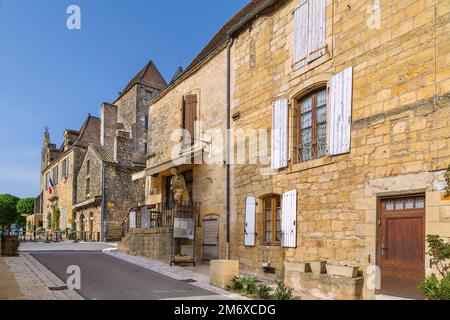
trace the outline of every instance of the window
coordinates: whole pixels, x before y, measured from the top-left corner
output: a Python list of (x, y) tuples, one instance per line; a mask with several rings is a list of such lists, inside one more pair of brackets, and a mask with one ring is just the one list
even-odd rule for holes
[(144, 121), (144, 129), (147, 130), (149, 129), (149, 117), (147, 116), (145, 116)]
[(147, 155), (148, 149), (148, 145), (146, 141), (144, 144), (144, 148), (143, 146), (144, 150), (143, 150), (145, 155)]
[(87, 173), (85, 174), (90, 175), (91, 167), (90, 169), (91, 165), (90, 160), (88, 160), (86, 166), (86, 171)]
[(153, 96), (153, 93), (150, 91), (145, 91), (144, 98), (146, 102), (147, 100), (147, 102), (151, 100), (152, 100)]
[[(188, 95), (184, 97), (183, 104), (183, 110), (182, 127), (185, 131), (185, 136), (183, 137), (184, 145), (193, 145), (195, 141), (195, 132), (194, 128), (196, 119), (197, 107), (197, 95)], [(189, 135), (190, 137), (186, 136)]]
[(61, 181), (68, 178), (69, 174), (69, 161), (68, 159), (64, 159), (62, 162), (61, 167), (61, 173), (62, 171), (61, 177)]
[(295, 27), (294, 68), (300, 68), (310, 63), (325, 54), (326, 42), (325, 43), (326, 31), (326, 0), (301, 0), (294, 13), (295, 17), (294, 19)]
[(58, 166), (55, 166), (52, 170), (52, 181), (55, 186), (58, 184)]
[(86, 181), (86, 196), (89, 196), (90, 194), (90, 178), (87, 178)]
[(281, 201), (280, 196), (271, 196), (264, 199), (264, 206), (263, 210), (264, 214), (263, 228), (264, 240), (265, 242), (270, 243), (280, 242), (282, 237), (281, 228)]
[(327, 151), (327, 93), (326, 89), (321, 89), (312, 93), (300, 100), (298, 108), (298, 136), (297, 138), (299, 143), (297, 148), (298, 152), (298, 161), (307, 161), (315, 158), (319, 158), (325, 156)]

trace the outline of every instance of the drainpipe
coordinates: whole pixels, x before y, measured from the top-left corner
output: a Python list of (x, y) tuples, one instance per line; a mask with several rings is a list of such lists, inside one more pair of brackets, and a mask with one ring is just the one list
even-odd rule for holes
[(100, 211), (101, 215), (101, 237), (102, 241), (105, 241), (106, 230), (105, 217), (105, 213), (104, 211), (105, 205), (105, 165), (106, 164), (102, 163), (102, 194)]
[(231, 259), (230, 250), (230, 225), (231, 203), (231, 144), (230, 130), (231, 128), (231, 49), (234, 42), (234, 38), (230, 36), (230, 40), (227, 49), (227, 117), (226, 123), (227, 125), (227, 141), (226, 145), (227, 150), (226, 161), (226, 208), (227, 220), (226, 224), (227, 228), (226, 230), (227, 234), (227, 259), (230, 260)]

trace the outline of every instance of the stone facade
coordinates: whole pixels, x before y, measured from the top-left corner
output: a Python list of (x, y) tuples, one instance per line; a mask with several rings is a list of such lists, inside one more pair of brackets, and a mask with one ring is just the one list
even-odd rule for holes
[[(171, 168), (176, 167), (183, 173), (192, 172), (192, 181), (190, 181), (191, 201), (200, 204), (200, 211), (197, 217), (196, 240), (196, 260), (204, 259), (202, 240), (203, 232), (202, 223), (204, 218), (211, 217), (218, 217), (219, 221), (217, 258), (227, 258), (226, 233), (226, 205), (225, 201), (226, 187), (226, 168), (224, 164), (224, 146), (223, 142), (226, 126), (225, 118), (226, 114), (226, 53), (225, 46), (221, 46), (207, 60), (184, 73), (160, 95), (150, 103), (150, 120), (151, 126), (148, 137), (150, 153), (147, 163), (147, 178), (144, 173), (141, 177), (146, 180), (146, 205), (150, 206), (166, 202), (169, 197), (168, 190), (170, 186)], [(182, 123), (183, 119), (183, 101), (188, 96), (195, 96), (197, 102), (196, 107), (194, 136), (195, 140), (192, 146), (188, 145), (187, 150), (183, 145)], [(185, 164), (171, 163), (178, 157), (190, 150), (198, 150), (194, 160), (190, 160)], [(217, 132), (221, 135), (217, 140), (213, 141)], [(214, 148), (209, 147), (214, 144)]]
[[(76, 199), (76, 177), (81, 166), (81, 162), (86, 152), (87, 147), (89, 143), (98, 143), (100, 128), (100, 119), (95, 117), (89, 116), (80, 131), (66, 130), (64, 134), (64, 143), (58, 150), (50, 141), (50, 136), (47, 131), (44, 135), (44, 139), (41, 164), (42, 169), (41, 176), (41, 199), (44, 227), (49, 231), (74, 229), (73, 209)], [(57, 208), (60, 213), (60, 219), (58, 224), (58, 228), (55, 228), (54, 217)], [(52, 189), (52, 193), (49, 192), (50, 177), (54, 185)], [(48, 229), (47, 216), (50, 216), (51, 225)]]
[[(281, 98), (289, 99), (289, 163), (287, 168), (270, 175), (261, 175), (261, 165), (234, 166), (233, 210), (232, 223), (233, 227), (232, 257), (241, 261), (241, 268), (254, 272), (262, 272), (262, 263), (269, 263), (276, 271), (276, 275), (297, 288), (303, 285), (284, 270), (284, 261), (301, 263), (322, 260), (339, 265), (358, 266), (362, 275), (368, 276), (368, 267), (377, 265), (377, 209), (380, 197), (407, 194), (424, 194), (426, 199), (426, 234), (437, 234), (449, 240), (450, 225), (446, 217), (449, 203), (440, 198), (444, 186), (443, 173), (450, 161), (449, 136), (450, 106), (449, 1), (381, 1), (381, 28), (368, 29), (368, 9), (372, 1), (351, 1), (343, 2), (326, 0), (326, 35), (327, 51), (321, 58), (299, 69), (293, 68), (294, 41), (294, 10), (299, 1), (283, 1), (251, 22), (251, 27), (241, 31), (234, 40), (233, 91), (233, 113), (240, 113), (240, 118), (232, 123), (235, 129), (263, 129), (272, 127), (272, 102)], [(296, 110), (299, 99), (319, 86), (327, 86), (333, 75), (353, 65), (353, 100), (350, 153), (337, 156), (328, 156), (304, 162), (296, 161)], [(263, 240), (263, 223), (262, 200), (265, 195), (282, 193), (297, 189), (297, 248), (288, 249), (276, 244), (266, 244)], [(254, 247), (244, 246), (245, 200), (247, 196), (257, 197), (256, 226), (256, 243)], [(375, 292), (364, 285), (364, 294), (356, 294), (352, 297), (372, 298)], [(337, 295), (329, 290), (329, 297), (349, 299), (349, 295)], [(318, 280), (312, 277), (300, 281), (310, 283)]]
[(110, 241), (120, 240), (122, 236), (122, 226), (130, 209), (144, 203), (144, 181), (133, 182), (131, 178), (133, 174), (141, 170), (145, 165), (147, 148), (147, 132), (149, 123), (148, 114), (148, 97), (155, 95), (164, 88), (165, 83), (151, 60), (131, 81), (113, 104), (104, 103), (101, 108), (100, 143), (90, 145), (81, 165), (77, 178), (77, 229), (79, 236)]

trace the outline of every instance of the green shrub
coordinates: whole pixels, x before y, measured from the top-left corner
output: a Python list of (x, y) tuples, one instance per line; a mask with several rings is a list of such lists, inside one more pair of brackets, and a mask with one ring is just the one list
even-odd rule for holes
[(228, 288), (234, 291), (240, 292), (251, 295), (254, 291), (256, 288), (256, 276), (244, 277), (246, 276), (237, 276), (232, 279), (231, 284)]
[(236, 291), (241, 291), (242, 289), (242, 277), (240, 276), (236, 276), (232, 279), (231, 283), (228, 288), (231, 290)]
[(269, 299), (270, 297), (271, 288), (264, 284), (257, 285), (252, 295), (254, 298), (261, 299)]
[(424, 296), (429, 300), (450, 300), (450, 273), (446, 273), (448, 274), (440, 281), (437, 276), (433, 274), (425, 279), (424, 281), (419, 284), (419, 288)]
[(277, 287), (272, 297), (273, 300), (293, 300), (293, 289), (286, 286), (282, 283), (283, 282), (277, 281)]
[(450, 265), (448, 262), (450, 259), (450, 244), (444, 242), (438, 235), (427, 235), (427, 241), (430, 249), (427, 253), (431, 256), (431, 266), (436, 268), (438, 275), (433, 274), (425, 278), (418, 286), (419, 289), (426, 299), (431, 300), (450, 300)]

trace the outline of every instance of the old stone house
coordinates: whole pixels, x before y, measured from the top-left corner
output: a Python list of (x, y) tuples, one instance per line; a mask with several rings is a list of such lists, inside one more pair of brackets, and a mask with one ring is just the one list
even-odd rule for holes
[[(416, 284), (431, 271), (426, 251), (425, 235), (436, 234), (448, 240), (450, 236), (450, 202), (442, 196), (445, 186), (444, 173), (450, 162), (450, 43), (449, 2), (445, 0), (429, 1), (380, 1), (289, 0), (285, 1), (255, 1), (256, 9), (228, 33), (233, 40), (231, 128), (245, 130), (269, 130), (270, 162), (232, 166), (233, 177), (232, 238), (232, 258), (239, 260), (242, 269), (258, 273), (274, 273), (292, 287), (320, 297), (342, 299), (373, 298), (377, 293), (405, 297), (418, 297)], [(305, 263), (327, 262), (327, 273), (316, 274), (305, 272)], [(347, 277), (334, 275), (348, 269), (343, 266), (357, 268), (357, 275), (352, 270)], [(256, 143), (248, 137), (247, 145)]]
[[(184, 71), (179, 68), (169, 86), (151, 101), (149, 108), (150, 128), (148, 135), (149, 151), (146, 170), (132, 176), (135, 181), (145, 181), (146, 198), (145, 205), (132, 211), (133, 216), (137, 210), (138, 223), (133, 222), (131, 233), (125, 241), (130, 251), (166, 260), (171, 258), (172, 231), (174, 219), (178, 213), (186, 217), (195, 218), (195, 241), (182, 241), (173, 254), (192, 256), (195, 248), (195, 261), (222, 259), (227, 258), (226, 211), (225, 197), (226, 189), (225, 181), (226, 175), (223, 155), (224, 151), (223, 141), (213, 141), (216, 133), (224, 134), (226, 127), (226, 75), (227, 39), (224, 26)], [(171, 184), (174, 175), (173, 169), (178, 170), (183, 176), (187, 189), (181, 205), (177, 206)], [(152, 217), (149, 224), (141, 223), (149, 213)]]
[(129, 83), (116, 101), (112, 104), (104, 103), (101, 108), (100, 138), (98, 142), (90, 144), (87, 151), (77, 177), (77, 195), (75, 208), (76, 212), (76, 230), (79, 238), (97, 241), (101, 239), (112, 240), (120, 240), (122, 236), (122, 225), (130, 208), (144, 202), (144, 182), (132, 182), (131, 175), (145, 168), (146, 156), (148, 151), (147, 132), (149, 127), (148, 108), (147, 102), (154, 97), (167, 86), (165, 81), (152, 61), (149, 61), (144, 67)]
[[(59, 149), (51, 142), (49, 130), (45, 130), (41, 154), (41, 160), (40, 195), (38, 198), (39, 205), (35, 206), (39, 212), (36, 212), (36, 221), (43, 221), (44, 228), (48, 231), (57, 231), (74, 230), (73, 206), (76, 200), (76, 180), (80, 167), (88, 146), (91, 143), (98, 143), (100, 135), (100, 119), (89, 115), (82, 127), (79, 131), (69, 130), (64, 130), (64, 140)], [(38, 216), (42, 214), (42, 218)]]

